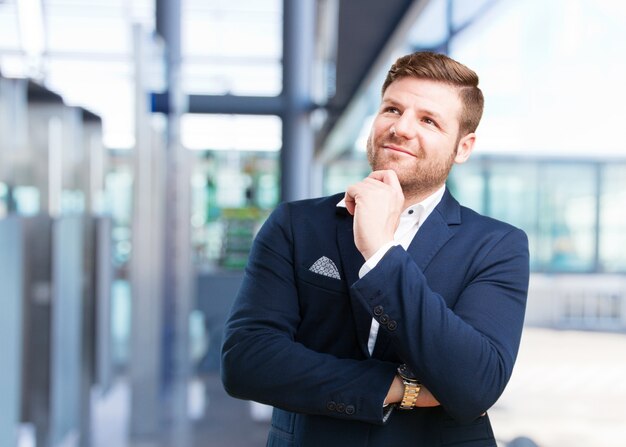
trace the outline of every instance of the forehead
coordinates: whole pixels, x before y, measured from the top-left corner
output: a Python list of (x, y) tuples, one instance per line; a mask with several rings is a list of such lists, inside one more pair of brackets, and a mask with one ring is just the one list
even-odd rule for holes
[(408, 107), (431, 110), (445, 116), (453, 119), (458, 117), (462, 109), (462, 103), (457, 88), (447, 83), (425, 79), (421, 79), (412, 77), (403, 77), (392, 82), (385, 91), (382, 98), (383, 102), (389, 101), (400, 104), (404, 107)]

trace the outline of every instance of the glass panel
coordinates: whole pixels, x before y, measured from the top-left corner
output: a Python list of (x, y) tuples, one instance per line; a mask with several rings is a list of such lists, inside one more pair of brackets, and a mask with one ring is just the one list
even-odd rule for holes
[[(528, 0), (517, 2), (499, 2), (488, 19), (482, 20), (452, 43), (450, 54), (477, 72), (486, 97), (485, 113), (479, 130), (481, 149), (484, 153), (504, 153), (587, 157), (592, 152), (596, 156), (624, 154), (621, 139), (612, 132), (598, 132), (596, 126), (572, 125), (580, 122), (580, 110), (602, 110), (604, 129), (619, 129), (626, 120), (626, 109), (622, 106), (626, 101), (626, 65), (622, 56), (626, 51), (626, 3), (611, 1)], [(592, 85), (595, 87), (581, 89), (580, 85)], [(589, 55), (581, 59), (580, 54)], [(611, 98), (605, 102), (600, 98)]]
[[(550, 271), (592, 271), (595, 267), (595, 260), (596, 198), (595, 194), (596, 188), (595, 165), (583, 165), (547, 164), (541, 167), (539, 174), (541, 181), (541, 187), (539, 192), (538, 239), (535, 250), (538, 269)], [(526, 186), (532, 182), (525, 181)]]
[(131, 46), (131, 29), (123, 16), (114, 17), (98, 16), (85, 18), (85, 14), (75, 15), (63, 15), (55, 14), (55, 8), (52, 8), (47, 17), (48, 36), (47, 45), (48, 49), (53, 52), (63, 52), (84, 53), (91, 56), (95, 53), (123, 54), (128, 53)]
[(542, 265), (537, 261), (538, 247), (541, 242), (537, 229), (539, 188), (540, 189), (538, 164), (536, 162), (494, 161), (488, 165), (489, 167), (487, 173), (489, 185), (487, 210), (489, 215), (497, 219), (507, 222), (524, 230), (529, 238), (529, 247), (531, 258), (531, 268), (535, 269)]
[[(586, 272), (595, 270), (596, 204), (596, 163), (574, 163), (560, 164), (529, 160), (525, 161), (489, 159), (475, 159), (466, 165), (454, 169), (448, 182), (450, 190), (462, 204), (492, 217), (512, 224), (524, 230), (529, 238), (531, 270), (557, 272)], [(618, 172), (615, 177), (624, 176), (624, 172)], [(615, 226), (623, 228), (624, 223), (619, 223)]]
[(9, 211), (9, 207), (8, 200), (9, 200), (8, 193), (8, 188), (6, 184), (2, 182), (0, 182), (0, 219), (3, 219), (7, 215)]
[(452, 0), (452, 22), (455, 29), (466, 24), (468, 21), (480, 19), (482, 15), (483, 15), (488, 11), (489, 7), (494, 5), (494, 0)]
[(483, 172), (483, 162), (480, 160), (472, 160), (463, 165), (453, 167), (447, 182), (447, 186), (451, 192), (461, 205), (466, 206), (480, 213), (484, 213), (485, 208), (484, 204), (485, 194), (485, 178)]
[(20, 36), (18, 27), (17, 12), (16, 4), (13, 2), (5, 2), (7, 3), (0, 2), (0, 53), (1, 53), (7, 50), (21, 50)]
[(532, 162), (521, 162), (511, 161), (497, 162), (493, 161), (488, 173), (489, 179), (489, 201), (488, 208), (490, 215), (497, 219), (505, 221), (522, 228), (526, 231), (533, 231), (533, 226), (536, 221), (537, 198), (540, 187), (537, 164)]
[(25, 279), (23, 255), (23, 234), (17, 219), (2, 219), (2, 214), (0, 209), (0, 261), (0, 283), (2, 287), (2, 311), (0, 315), (0, 350), (3, 356), (3, 365), (0, 369), (0, 423), (0, 445), (7, 446), (16, 446), (16, 427), (20, 421), (22, 375), (27, 373), (22, 371), (23, 334), (27, 332), (22, 326), (23, 313), (24, 290), (27, 286)]
[(600, 264), (603, 270), (610, 272), (626, 272), (626, 165), (622, 164), (604, 167), (603, 172), (600, 206), (600, 246), (599, 250)]
[(207, 151), (199, 154), (191, 181), (192, 193), (192, 209), (191, 220), (194, 257), (197, 264), (212, 268), (242, 269), (245, 265), (254, 235), (272, 208), (279, 202), (279, 161), (277, 152), (211, 151)]
[(448, 36), (447, 15), (447, 0), (431, 0), (417, 20), (407, 39), (413, 48), (424, 48), (424, 49), (436, 47), (444, 43)]
[(220, 95), (231, 94), (245, 96), (275, 96), (281, 93), (282, 87), (282, 66), (279, 60), (270, 59), (254, 61), (246, 60), (240, 61), (224, 60), (213, 58), (198, 62), (194, 59), (188, 59), (183, 66), (182, 76), (183, 80), (182, 85), (187, 94), (203, 94)]
[(13, 189), (13, 198), (15, 201), (16, 212), (25, 216), (31, 216), (37, 214), (40, 210), (40, 192), (36, 187), (28, 186), (18, 186)]
[(282, 121), (276, 116), (227, 115), (217, 114), (210, 115), (200, 114), (184, 114), (181, 120), (181, 135), (182, 145), (190, 149), (203, 150), (232, 150), (263, 151), (279, 151), (282, 144)]
[(356, 158), (347, 160), (339, 160), (329, 165), (325, 171), (324, 184), (324, 194), (330, 195), (345, 191), (348, 186), (361, 180), (367, 176), (371, 171), (370, 167), (363, 153), (360, 158)]
[(253, 2), (240, 0), (227, 2), (216, 0), (209, 1), (187, 0), (183, 5), (182, 47), (183, 55), (182, 77), (184, 92), (191, 93), (277, 96), (281, 90), (282, 24), (282, 2), (278, 0), (260, 0)]

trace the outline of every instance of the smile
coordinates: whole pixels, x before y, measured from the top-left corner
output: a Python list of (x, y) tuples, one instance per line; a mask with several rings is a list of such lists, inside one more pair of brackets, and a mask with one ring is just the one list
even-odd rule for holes
[(387, 145), (383, 145), (383, 149), (389, 150), (391, 151), (398, 152), (415, 157), (415, 155), (407, 150), (401, 147), (393, 145), (385, 144)]

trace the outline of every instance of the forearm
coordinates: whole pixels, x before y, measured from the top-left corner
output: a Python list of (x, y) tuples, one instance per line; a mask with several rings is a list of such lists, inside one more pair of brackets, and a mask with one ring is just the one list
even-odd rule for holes
[[(479, 278), (462, 292), (455, 309), (450, 309), (444, 299), (430, 289), (423, 274), (408, 255), (399, 248), (393, 248), (376, 268), (353, 286), (353, 290), (376, 318), (373, 309), (378, 306), (383, 308), (389, 319), (397, 321), (397, 328), (389, 332), (396, 351), (402, 360), (408, 364), (420, 380), (452, 415), (460, 420), (469, 420), (480, 415), (496, 401), (510, 377), (518, 345), (523, 319), (526, 289), (524, 284), (507, 284), (504, 278), (508, 272), (494, 271), (484, 279)], [(506, 268), (523, 269), (523, 258)], [(382, 324), (380, 330), (387, 330)]]
[(261, 402), (290, 411), (344, 418), (378, 424), (382, 423), (382, 406), (386, 391), (394, 375), (397, 365), (372, 359), (360, 360), (337, 358), (328, 354), (315, 352), (282, 336), (261, 330), (246, 333), (227, 329), (222, 358), (222, 377), (226, 391), (235, 397)]

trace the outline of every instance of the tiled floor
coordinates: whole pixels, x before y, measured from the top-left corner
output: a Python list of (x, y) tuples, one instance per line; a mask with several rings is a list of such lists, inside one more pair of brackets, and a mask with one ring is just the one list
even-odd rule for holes
[(622, 447), (626, 445), (626, 334), (605, 333), (527, 328), (524, 333), (521, 348), (512, 378), (502, 397), (489, 413), (498, 439), (506, 441), (522, 435), (530, 437), (541, 447)]
[(193, 447), (210, 447), (214, 446), (247, 447), (265, 446), (269, 426), (269, 422), (260, 422), (252, 420), (249, 402), (231, 398), (224, 391), (218, 374), (213, 374), (205, 377), (207, 402), (206, 411), (203, 419), (194, 425)]

